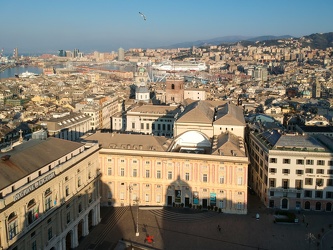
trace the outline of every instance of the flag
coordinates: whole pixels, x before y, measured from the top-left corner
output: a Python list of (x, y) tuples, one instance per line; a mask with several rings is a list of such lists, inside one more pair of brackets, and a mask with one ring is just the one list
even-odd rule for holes
[(35, 213), (35, 218), (38, 219), (39, 215), (39, 204), (36, 208)]

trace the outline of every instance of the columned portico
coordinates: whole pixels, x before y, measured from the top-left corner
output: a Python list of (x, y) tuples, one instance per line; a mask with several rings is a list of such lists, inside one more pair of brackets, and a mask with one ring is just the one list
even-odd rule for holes
[(85, 236), (89, 234), (89, 222), (88, 215), (87, 213), (84, 217), (83, 226), (83, 236)]

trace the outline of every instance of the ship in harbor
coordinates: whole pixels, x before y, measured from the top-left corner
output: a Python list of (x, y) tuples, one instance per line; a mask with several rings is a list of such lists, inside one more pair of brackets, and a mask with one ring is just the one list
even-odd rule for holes
[(31, 72), (28, 71), (24, 72), (18, 75), (16, 74), (15, 76), (19, 78), (32, 78), (38, 76), (38, 74)]
[(205, 71), (207, 68), (207, 64), (206, 66), (205, 62), (201, 62), (190, 60), (192, 61), (175, 61), (167, 60), (169, 61), (164, 61), (160, 63), (156, 63), (151, 66), (153, 69), (158, 70), (170, 72), (189, 71)]

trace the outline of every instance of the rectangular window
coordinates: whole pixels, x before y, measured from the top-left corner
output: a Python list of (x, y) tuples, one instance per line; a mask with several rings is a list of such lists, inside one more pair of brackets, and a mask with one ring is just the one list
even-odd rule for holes
[(219, 183), (222, 184), (224, 184), (224, 176), (221, 176), (219, 179)]
[(242, 177), (238, 177), (237, 180), (237, 185), (242, 185)]
[(276, 168), (271, 168), (269, 169), (270, 173), (276, 173)]
[(67, 225), (69, 222), (70, 224), (71, 219), (70, 216), (70, 212), (68, 212), (66, 216)]
[(320, 187), (323, 186), (324, 182), (324, 180), (320, 178), (317, 178), (316, 181), (316, 186)]
[(276, 187), (276, 179), (275, 178), (271, 178), (269, 179), (270, 187)]
[(69, 196), (69, 186), (66, 186), (65, 189), (66, 196)]
[(132, 122), (132, 129), (135, 129), (135, 122)]
[(133, 169), (133, 177), (137, 177), (137, 169)]
[(315, 191), (315, 198), (323, 198), (323, 191)]
[(50, 195), (46, 197), (45, 198), (45, 211), (46, 211), (52, 208), (52, 196)]
[(304, 160), (302, 159), (297, 159), (296, 162), (297, 165), (303, 165), (304, 164)]
[(168, 179), (171, 180), (172, 178), (172, 172), (170, 171), (168, 171)]
[(333, 166), (333, 161), (331, 160), (328, 161), (328, 166)]
[(108, 176), (111, 176), (112, 174), (112, 168), (108, 168), (107, 173)]
[(312, 191), (310, 190), (305, 190), (304, 195), (305, 198), (312, 198)]
[(150, 170), (146, 170), (146, 178), (150, 178)]
[(303, 174), (303, 170), (296, 170), (296, 174), (298, 175), (302, 175)]
[(120, 195), (120, 200), (124, 200), (125, 199), (124, 194), (124, 192), (121, 192)]
[(51, 240), (53, 235), (52, 234), (52, 227), (51, 227), (49, 228), (48, 229), (48, 240)]
[(305, 170), (306, 173), (313, 173), (313, 169), (307, 168)]
[(305, 178), (305, 185), (313, 185), (313, 179), (311, 178)]
[(147, 124), (146, 122), (146, 129), (149, 130), (149, 126), (150, 127), (148, 122)]
[(158, 194), (156, 197), (156, 202), (159, 203), (161, 202), (161, 195)]
[(185, 173), (185, 180), (188, 181), (189, 181), (189, 173)]
[(327, 174), (329, 175), (333, 175), (333, 170), (332, 169), (328, 169), (330, 170), (327, 170)]
[(283, 159), (283, 164), (290, 164), (290, 159)]
[(17, 235), (18, 231), (18, 227), (17, 220), (12, 221), (10, 222), (8, 228), (9, 226), (8, 230), (9, 228), (9, 236), (10, 240)]
[(237, 205), (237, 209), (239, 210), (243, 209), (243, 203), (242, 202), (238, 202)]
[(37, 245), (36, 240), (32, 242), (31, 247), (32, 250), (37, 250)]
[(219, 203), (219, 208), (223, 209), (224, 208), (224, 204), (223, 200), (220, 200)]
[(325, 166), (325, 161), (323, 160), (317, 160), (317, 165), (323, 166), (324, 164)]
[(333, 186), (333, 179), (327, 179), (327, 186)]
[(149, 194), (145, 194), (145, 202), (149, 202)]
[(333, 199), (333, 192), (327, 191), (326, 192), (326, 198), (331, 199)]
[(79, 188), (81, 185), (81, 177), (79, 175), (78, 180), (78, 184), (77, 182)]
[(277, 163), (277, 158), (270, 158), (270, 163)]
[(306, 165), (314, 165), (314, 160), (306, 160)]
[(270, 196), (273, 197), (274, 195), (274, 191), (270, 191)]
[(120, 174), (121, 176), (125, 176), (124, 170), (125, 172), (124, 168), (121, 168)]
[(161, 170), (157, 170), (156, 177), (157, 179), (161, 179)]
[(289, 187), (289, 180), (287, 179), (282, 179), (282, 185), (283, 189), (288, 189)]
[(324, 174), (324, 169), (317, 169), (316, 172), (318, 174)]
[(295, 188), (299, 190), (302, 189), (302, 180), (295, 180)]
[(207, 182), (208, 181), (207, 174), (203, 174), (203, 182)]
[(282, 169), (282, 173), (285, 174), (289, 174), (290, 170), (288, 169)]

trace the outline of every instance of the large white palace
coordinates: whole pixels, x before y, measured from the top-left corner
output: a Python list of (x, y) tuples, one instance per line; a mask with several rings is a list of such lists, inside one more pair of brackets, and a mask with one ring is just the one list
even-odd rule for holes
[(122, 206), (137, 203), (148, 206), (186, 206), (219, 207), (223, 212), (241, 214), (247, 214), (247, 188), (248, 160), (244, 143), (244, 135), (245, 123), (241, 108), (233, 104), (222, 102), (196, 101), (188, 103), (174, 125), (174, 139), (161, 136), (114, 133), (96, 133), (90, 136), (86, 140), (98, 141), (101, 146), (99, 153), (100, 168), (103, 174), (101, 179), (104, 184), (105, 189), (101, 190), (101, 205)]

